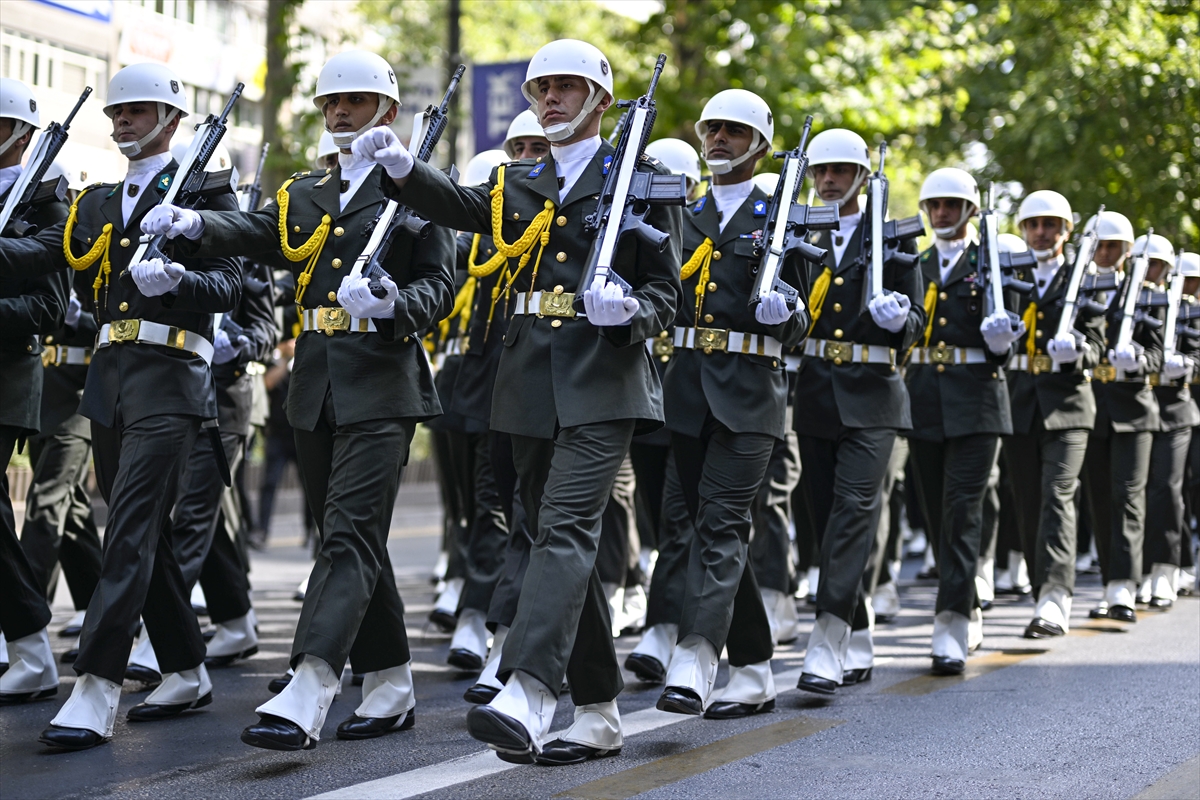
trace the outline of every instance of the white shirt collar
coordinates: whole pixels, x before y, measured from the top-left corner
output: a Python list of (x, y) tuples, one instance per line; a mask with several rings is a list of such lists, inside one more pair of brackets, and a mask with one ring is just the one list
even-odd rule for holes
[(156, 175), (162, 171), (173, 159), (172, 154), (168, 151), (159, 154), (148, 156), (142, 159), (127, 161), (127, 167), (126, 180), (142, 178), (149, 174)]
[(1066, 260), (1064, 255), (1061, 253), (1048, 261), (1037, 261), (1034, 268), (1035, 285), (1039, 298), (1043, 296), (1048, 288), (1054, 277)]
[(341, 179), (347, 182), (346, 190), (340, 193), (340, 206), (343, 211), (347, 205), (372, 172), (375, 165), (372, 161), (360, 157), (353, 153), (349, 154), (338, 152), (338, 160), (341, 171)]
[(0, 195), (3, 195), (18, 179), (22, 171), (22, 166), (18, 164), (6, 168), (0, 169)]
[(832, 233), (832, 240), (835, 264), (840, 265), (844, 254), (862, 219), (863, 211), (840, 216), (840, 228)]
[(123, 224), (128, 227), (133, 212), (142, 195), (153, 180), (173, 159), (171, 152), (166, 152), (127, 162), (127, 171), (124, 184), (121, 188), (121, 201)]
[(551, 150), (555, 165), (556, 173), (562, 183), (559, 194), (560, 202), (564, 201), (581, 175), (598, 151), (601, 145), (601, 139), (598, 135), (587, 139), (567, 145), (551, 145)]
[(740, 183), (720, 185), (715, 184), (711, 185), (711, 191), (719, 213), (719, 226), (722, 233), (730, 220), (752, 192), (754, 185), (752, 179)]

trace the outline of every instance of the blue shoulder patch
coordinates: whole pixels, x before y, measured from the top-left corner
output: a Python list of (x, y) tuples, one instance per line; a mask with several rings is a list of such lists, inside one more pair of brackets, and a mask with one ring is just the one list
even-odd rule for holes
[(172, 175), (168, 174), (163, 174), (160, 178), (157, 184), (157, 188), (160, 190), (165, 190), (169, 188), (172, 179)]
[(610, 155), (605, 157), (603, 164), (602, 174), (606, 176), (609, 172), (613, 159), (612, 155)]
[(707, 195), (706, 195), (697, 200), (692, 210), (695, 215), (701, 213), (706, 204), (707, 199)]
[(753, 209), (753, 215), (756, 217), (765, 216), (767, 212), (767, 205), (765, 200), (760, 199), (754, 202)]
[(531, 170), (528, 176), (530, 179), (537, 178), (541, 174), (545, 167), (547, 163), (540, 163)]

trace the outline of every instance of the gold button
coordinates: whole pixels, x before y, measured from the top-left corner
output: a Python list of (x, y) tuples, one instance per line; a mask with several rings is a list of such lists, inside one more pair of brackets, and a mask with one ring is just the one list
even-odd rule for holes
[(948, 323), (945, 317), (939, 317), (938, 322), (939, 326), (944, 326)]
[(54, 340), (54, 336), (46, 336), (45, 339), (45, 344), (53, 344)]
[(998, 373), (997, 372), (993, 372), (992, 374), (992, 378), (995, 379), (999, 378), (998, 377)]
[(843, 285), (844, 281), (843, 277), (839, 276), (834, 279), (834, 285), (840, 286)]
[(293, 227), (293, 231), (298, 234), (301, 230), (300, 226), (298, 225), (297, 225)]
[(551, 323), (552, 328), (556, 328), (561, 327), (562, 323), (562, 319), (553, 319)]
[(130, 246), (130, 238), (122, 238), (120, 241), (120, 246), (126, 248)]
[(714, 321), (714, 317), (710, 314), (706, 314), (704, 317), (704, 321), (707, 323), (711, 323)]
[(840, 366), (843, 362), (841, 358), (842, 357), (836, 357), (834, 360), (835, 365), (839, 365)]
[(520, 218), (519, 212), (514, 212), (512, 216), (513, 221), (514, 220), (519, 220)]
[(240, 377), (241, 373), (242, 374), (240, 370), (236, 370), (234, 374), (236, 378), (237, 377)]
[(941, 373), (945, 371), (945, 366), (942, 364), (938, 364), (937, 366), (937, 370), (940, 374)]
[(559, 215), (556, 220), (556, 224), (560, 227), (564, 227), (567, 223), (567, 217)]
[(334, 258), (331, 263), (332, 269), (339, 269), (342, 265), (342, 260), (339, 258)]
[(1038, 320), (1044, 319), (1044, 312), (1038, 310), (1037, 315), (1037, 319), (1040, 319)]
[(664, 363), (665, 363), (669, 362), (670, 358), (669, 356), (665, 355), (664, 355), (660, 357), (660, 361)]
[(944, 341), (939, 341), (937, 346), (940, 347), (945, 347), (946, 345)]
[(329, 301), (333, 302), (336, 301), (336, 293), (332, 291), (330, 291), (327, 296), (328, 296)]
[(118, 306), (119, 310), (123, 312), (128, 311), (129, 307), (128, 303), (123, 301)]
[(720, 251), (714, 251), (712, 255), (712, 259), (715, 260), (719, 261), (722, 257), (722, 255)]
[(27, 352), (32, 352), (33, 348), (33, 346), (31, 345), (27, 345)]
[(561, 285), (556, 285), (553, 291), (555, 295), (561, 295), (564, 291), (564, 287)]
[(778, 366), (778, 362), (777, 360), (773, 360), (772, 362), (772, 366), (775, 368), (779, 367)]
[(92, 243), (92, 238), (90, 237), (88, 237), (86, 241), (87, 241), (88, 245)]
[(843, 337), (843, 329), (836, 329), (833, 333), (834, 338), (839, 339)]
[(339, 226), (333, 230), (334, 235), (340, 237), (345, 233), (344, 228)]
[(1042, 338), (1044, 334), (1044, 331), (1040, 329), (1036, 331), (1036, 337), (1038, 338)]
[(556, 256), (556, 260), (560, 263), (564, 263), (568, 257), (566, 253), (560, 251)]
[(407, 343), (410, 341), (410, 337), (409, 336), (405, 336), (402, 340), (403, 343)]
[(842, 309), (842, 305), (839, 303), (835, 303), (832, 309), (836, 312), (840, 312)]
[(707, 291), (711, 292), (715, 292), (718, 288), (716, 282), (709, 282), (706, 287)]
[(938, 296), (940, 301), (945, 301), (949, 298), (946, 292), (940, 292)]

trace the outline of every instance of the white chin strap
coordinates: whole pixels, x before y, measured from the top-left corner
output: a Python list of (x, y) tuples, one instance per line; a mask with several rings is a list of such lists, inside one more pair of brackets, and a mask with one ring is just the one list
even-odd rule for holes
[(13, 119), (13, 133), (0, 146), (0, 155), (6, 153), (13, 145), (18, 140), (33, 127), (29, 122)]
[(1042, 250), (1030, 248), (1030, 252), (1034, 255), (1035, 259), (1040, 262), (1047, 262), (1054, 258), (1056, 254), (1054, 249)]
[(969, 220), (972, 214), (976, 209), (974, 204), (964, 201), (962, 211), (959, 219), (953, 227), (943, 228), (934, 227), (933, 229), (936, 237), (944, 240), (952, 240)]
[(330, 131), (326, 122), (325, 128), (331, 135), (335, 145), (340, 149), (349, 148), (357, 138), (375, 126), (391, 107), (394, 102), (392, 98), (379, 94), (378, 110), (368, 123), (356, 131), (352, 132), (336, 132)]
[[(543, 129), (545, 136), (550, 142), (555, 143), (566, 140), (572, 137), (581, 123), (593, 112), (604, 96), (597, 91), (597, 86), (588, 78), (589, 94), (579, 114), (572, 121), (565, 123), (559, 123)], [(536, 115), (536, 105), (534, 111)]]
[(179, 115), (181, 109), (170, 107), (169, 114), (167, 110), (168, 106), (162, 102), (156, 102), (158, 121), (155, 127), (143, 137), (133, 142), (118, 142), (117, 145), (121, 153), (127, 158), (132, 158), (137, 156), (142, 152), (143, 148), (161, 133), (168, 124)]
[(825, 204), (834, 206), (840, 210), (849, 200), (857, 196), (863, 183), (869, 175), (869, 171), (859, 164), (856, 179), (848, 191), (840, 198)]
[(722, 175), (730, 172), (753, 156), (759, 149), (762, 143), (761, 133), (755, 128), (752, 142), (748, 150), (740, 156), (731, 160), (725, 159), (705, 159), (706, 164), (713, 175)]

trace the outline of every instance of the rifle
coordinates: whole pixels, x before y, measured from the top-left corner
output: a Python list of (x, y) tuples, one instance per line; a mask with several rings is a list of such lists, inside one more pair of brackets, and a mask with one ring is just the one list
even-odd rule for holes
[[(389, 199), (382, 203), (377, 217), (368, 227), (371, 235), (366, 247), (355, 263), (351, 271), (352, 276), (364, 275), (368, 278), (370, 292), (379, 299), (387, 295), (381, 279), (389, 274), (383, 264), (397, 233), (403, 231), (417, 240), (427, 238), (432, 230), (432, 224), (411, 210)], [(411, 142), (420, 139), (421, 144), (414, 154), (415, 159), (428, 163), (447, 126), (449, 105), (465, 72), (465, 65), (459, 65), (453, 74), (440, 106), (431, 105), (415, 115)], [(456, 170), (451, 166), (451, 179), (457, 176)]]
[(254, 180), (244, 193), (241, 201), (242, 211), (256, 211), (260, 205), (263, 192), (262, 185), (262, 179), (268, 154), (270, 143), (264, 141)]
[(980, 216), (981, 245), (980, 252), (982, 261), (979, 272), (980, 284), (984, 291), (985, 303), (985, 318), (999, 309), (1006, 311), (1013, 330), (1017, 330), (1020, 324), (1020, 317), (1006, 308), (1004, 301), (1004, 290), (1027, 292), (1032, 290), (1032, 284), (1021, 282), (1012, 274), (1017, 267), (1032, 267), (1037, 261), (1030, 252), (1014, 253), (1001, 253), (999, 249), (999, 220), (994, 205), (994, 183), (989, 186), (987, 204)]
[[(1143, 293), (1142, 289), (1149, 264), (1149, 243), (1154, 228), (1150, 228), (1146, 236), (1146, 245), (1141, 253), (1135, 257), (1127, 282), (1122, 302), (1122, 314), (1116, 344), (1117, 348), (1130, 345), (1132, 341), (1134, 321), (1145, 321), (1149, 319), (1148, 315), (1138, 313), (1137, 308)], [(1158, 325), (1162, 324), (1155, 320)]]
[(618, 107), (627, 109), (627, 122), (622, 128), (607, 173), (596, 210), (585, 218), (585, 230), (595, 236), (585, 271), (572, 305), (578, 313), (584, 311), (583, 296), (597, 276), (602, 276), (606, 282), (618, 285), (626, 297), (632, 293), (632, 286), (615, 271), (613, 263), (619, 241), (626, 233), (633, 232), (644, 242), (662, 252), (668, 245), (670, 235), (646, 223), (645, 218), (653, 205), (684, 205), (686, 201), (686, 178), (681, 175), (663, 175), (637, 170), (650, 136), (657, 113), (653, 96), (666, 61), (666, 54), (659, 54), (647, 92), (637, 100), (617, 102)]
[(905, 253), (899, 249), (902, 242), (924, 236), (925, 230), (920, 215), (902, 219), (886, 221), (889, 187), (884, 168), (886, 152), (886, 143), (880, 143), (879, 169), (867, 180), (867, 207), (861, 224), (864, 235), (862, 251), (859, 256), (859, 264), (866, 258), (867, 278), (864, 282), (864, 293), (861, 307), (864, 312), (873, 298), (883, 293), (883, 266), (888, 261), (894, 260), (908, 267), (915, 265), (919, 257), (915, 254)]
[(1165, 357), (1174, 354), (1178, 337), (1178, 326), (1183, 292), (1182, 261), (1182, 250), (1177, 256), (1174, 268), (1172, 272), (1168, 292), (1168, 299), (1166, 319), (1165, 324), (1166, 328), (1163, 334), (1163, 351)]
[(61, 200), (66, 197), (66, 180), (64, 176), (41, 183), (43, 178), (68, 139), (68, 129), (76, 114), (92, 92), (92, 87), (86, 87), (64, 123), (51, 122), (40, 134), (30, 153), (28, 163), (9, 192), (0, 215), (0, 232), (4, 231), (12, 220), (16, 236), (32, 235), (34, 226), (25, 219), (32, 209), (53, 199)]
[(795, 310), (800, 300), (797, 289), (782, 281), (779, 276), (784, 261), (790, 252), (798, 250), (804, 258), (819, 263), (825, 258), (826, 251), (809, 244), (803, 239), (810, 230), (838, 230), (840, 223), (837, 206), (796, 205), (797, 195), (804, 182), (810, 158), (805, 150), (813, 119), (810, 114), (806, 119), (798, 146), (793, 150), (773, 153), (774, 158), (782, 158), (784, 162), (780, 177), (768, 207), (764, 232), (770, 231), (770, 237), (757, 240), (756, 255), (760, 256), (755, 284), (750, 296), (750, 307), (759, 303), (773, 290), (783, 295), (789, 308)]

